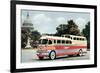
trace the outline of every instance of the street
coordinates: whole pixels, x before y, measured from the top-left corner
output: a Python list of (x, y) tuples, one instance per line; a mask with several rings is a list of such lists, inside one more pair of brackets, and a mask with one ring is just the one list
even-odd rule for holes
[[(22, 49), (21, 56), (21, 60), (22, 64), (24, 62), (29, 62), (40, 61), (37, 56), (36, 54), (36, 50), (38, 49)], [(60, 57), (54, 60), (82, 60), (89, 59), (89, 53), (91, 52), (87, 51), (87, 54), (80, 57), (81, 56), (72, 56)], [(42, 61), (53, 61), (51, 60), (45, 59), (43, 60)]]

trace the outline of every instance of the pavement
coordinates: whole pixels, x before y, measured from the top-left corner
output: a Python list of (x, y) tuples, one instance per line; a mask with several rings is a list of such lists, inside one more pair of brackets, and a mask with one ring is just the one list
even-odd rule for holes
[[(36, 54), (37, 49), (22, 49), (21, 54), (21, 61), (22, 63), (27, 62), (41, 61), (53, 61), (48, 59), (40, 60), (39, 60)], [(81, 56), (70, 56), (60, 57), (54, 60), (68, 60), (66, 61), (71, 60), (84, 60), (89, 59), (90, 51), (87, 51), (87, 54), (80, 57)]]

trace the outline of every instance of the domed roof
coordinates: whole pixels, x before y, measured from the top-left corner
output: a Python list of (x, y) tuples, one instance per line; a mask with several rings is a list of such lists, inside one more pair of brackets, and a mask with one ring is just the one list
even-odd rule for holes
[(24, 21), (22, 26), (25, 27), (31, 27), (32, 28), (33, 26), (32, 22), (29, 16), (29, 13), (27, 13), (27, 16), (25, 20)]
[(33, 25), (30, 19), (25, 19), (23, 23), (23, 26), (33, 26)]

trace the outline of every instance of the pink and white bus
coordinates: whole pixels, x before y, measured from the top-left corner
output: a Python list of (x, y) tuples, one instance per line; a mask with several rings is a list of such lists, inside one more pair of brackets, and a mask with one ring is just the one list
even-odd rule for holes
[(58, 57), (71, 55), (75, 55), (82, 56), (82, 55), (87, 53), (87, 41), (85, 37), (81, 36), (68, 35), (64, 35), (60, 37), (52, 36), (42, 36), (39, 41), (39, 43), (40, 43), (37, 51), (37, 55), (39, 59), (45, 59), (43, 58), (48, 57), (53, 60), (54, 59)]

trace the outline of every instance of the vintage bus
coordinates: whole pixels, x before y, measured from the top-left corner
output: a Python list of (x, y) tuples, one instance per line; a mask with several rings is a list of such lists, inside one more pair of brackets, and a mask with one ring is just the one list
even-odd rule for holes
[(49, 57), (49, 59), (53, 59), (52, 60), (58, 57), (64, 56), (73, 55), (81, 56), (86, 54), (87, 52), (87, 41), (85, 37), (81, 36), (68, 35), (64, 35), (60, 37), (54, 36), (42, 36), (39, 41), (39, 46), (37, 51), (37, 55), (39, 59), (44, 59), (45, 57)]

